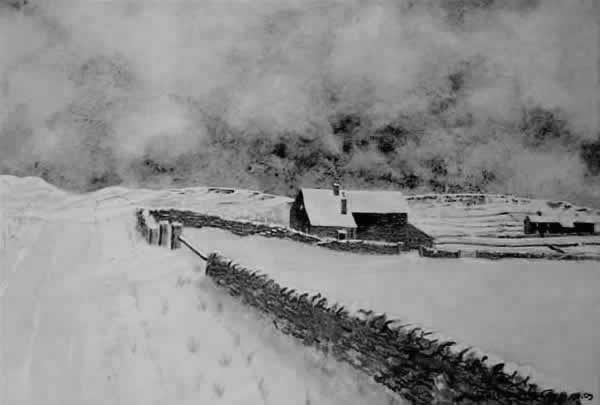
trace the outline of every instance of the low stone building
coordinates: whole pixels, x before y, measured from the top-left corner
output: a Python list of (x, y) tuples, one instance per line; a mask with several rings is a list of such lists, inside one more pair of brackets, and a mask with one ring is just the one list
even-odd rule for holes
[(538, 211), (535, 215), (526, 216), (524, 220), (524, 233), (528, 235), (538, 234), (541, 236), (547, 235), (574, 234), (594, 234), (600, 231), (599, 223), (590, 218), (582, 216), (571, 216), (549, 215), (545, 215)]
[(419, 230), (408, 222), (408, 205), (402, 192), (392, 191), (341, 190), (337, 183), (330, 189), (322, 189), (304, 188), (300, 189), (290, 210), (290, 226), (295, 229), (322, 237), (327, 237), (339, 239), (352, 239), (393, 242), (401, 242), (410, 247), (417, 247), (423, 245), (430, 246), (433, 240), (430, 236)]

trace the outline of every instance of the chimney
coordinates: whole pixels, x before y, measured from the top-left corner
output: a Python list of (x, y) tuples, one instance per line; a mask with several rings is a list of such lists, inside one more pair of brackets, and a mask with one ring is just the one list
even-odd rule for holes
[(340, 186), (337, 182), (333, 184), (333, 192), (334, 196), (338, 196), (340, 193)]
[(345, 193), (342, 193), (341, 200), (341, 214), (345, 215), (346, 213), (347, 215), (347, 199)]

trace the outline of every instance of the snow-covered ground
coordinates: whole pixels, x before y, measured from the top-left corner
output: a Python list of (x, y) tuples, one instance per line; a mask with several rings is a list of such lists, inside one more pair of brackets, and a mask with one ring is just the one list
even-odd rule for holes
[(529, 199), (502, 195), (418, 195), (408, 197), (410, 209), (409, 221), (435, 238), (437, 248), (449, 250), (460, 250), (466, 253), (481, 250), (527, 253), (535, 253), (556, 254), (547, 245), (559, 246), (564, 253), (589, 257), (600, 257), (600, 235), (576, 236), (547, 236), (543, 238), (524, 234), (523, 221), (527, 215), (534, 215), (539, 211), (554, 218), (575, 219), (595, 222), (600, 225), (600, 209), (575, 206), (567, 202)]
[(221, 230), (185, 228), (184, 233), (198, 247), (206, 251), (218, 250), (248, 267), (263, 270), (283, 285), (303, 291), (320, 292), (329, 298), (355, 309), (364, 308), (387, 313), (392, 317), (437, 331), (440, 335), (477, 348), (533, 376), (542, 385), (597, 393), (600, 375), (600, 269), (597, 262), (558, 262), (541, 260), (531, 261), (522, 260), (494, 261), (471, 259), (426, 259), (414, 253), (397, 256), (370, 256), (352, 255), (283, 240), (266, 239), (258, 236), (242, 238)]
[[(136, 204), (167, 204), (165, 191), (129, 190), (114, 188), (87, 195), (75, 195), (61, 192), (36, 179), (18, 179), (6, 176), (0, 179), (0, 404), (200, 404), (390, 404), (389, 394), (345, 366), (321, 358), (314, 352), (275, 332), (271, 326), (213, 287), (203, 275), (203, 264), (185, 249), (174, 252), (147, 245), (135, 235), (133, 209)], [(269, 213), (268, 200), (258, 200), (257, 204), (245, 204), (255, 212)], [(199, 189), (196, 194), (213, 196)]]
[[(232, 217), (284, 223), (290, 199), (241, 190), (230, 193), (202, 188), (175, 190), (138, 190), (114, 187), (83, 195), (65, 193), (35, 178), (0, 177), (0, 404), (222, 403), (227, 404), (366, 404), (388, 403), (387, 394), (346, 367), (320, 359), (315, 353), (272, 331), (271, 327), (204, 281), (199, 261), (185, 249), (173, 252), (141, 243), (134, 230), (133, 210), (138, 207), (176, 207)], [(369, 308), (438, 331), (441, 335), (478, 348), (530, 373), (543, 385), (599, 393), (600, 357), (600, 272), (597, 261), (581, 263), (540, 261), (430, 260), (411, 254), (391, 257), (351, 255), (287, 241), (256, 237), (240, 238), (220, 230), (206, 228), (201, 230), (184, 229), (184, 233), (201, 251), (219, 250), (246, 265), (264, 270), (285, 285), (312, 292), (320, 292), (353, 308)], [(433, 204), (423, 218), (435, 218), (442, 211)], [(446, 208), (459, 213), (476, 210), (455, 204)], [(514, 209), (506, 201), (504, 211)], [(503, 211), (500, 202), (494, 210)]]
[(600, 222), (600, 209), (575, 206), (567, 202), (530, 199), (501, 195), (484, 195), (483, 199), (477, 197), (480, 195), (442, 195), (423, 195), (409, 196), (408, 200), (411, 211), (409, 217), (409, 221), (433, 236), (441, 240), (456, 239), (464, 237), (483, 237), (492, 240), (496, 239), (502, 243), (507, 243), (507, 238), (523, 236), (523, 221), (527, 215), (533, 215), (540, 210), (545, 215), (560, 218), (575, 218)]

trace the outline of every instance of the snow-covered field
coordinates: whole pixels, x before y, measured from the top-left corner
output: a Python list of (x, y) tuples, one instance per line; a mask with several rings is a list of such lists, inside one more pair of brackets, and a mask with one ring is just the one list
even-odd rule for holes
[[(203, 277), (200, 262), (185, 249), (175, 252), (144, 245), (133, 230), (134, 207), (176, 207), (238, 218), (285, 222), (288, 199), (244, 190), (231, 193), (200, 188), (177, 190), (137, 190), (115, 187), (84, 195), (64, 193), (35, 178), (0, 177), (0, 404), (134, 403), (361, 404), (388, 403), (388, 395), (343, 366), (329, 363), (289, 339), (273, 333), (271, 327), (216, 290)], [(600, 368), (600, 273), (597, 262), (578, 263), (541, 261), (429, 260), (413, 254), (392, 257), (351, 255), (287, 241), (256, 237), (240, 238), (221, 230), (205, 228), (200, 230), (185, 229), (184, 233), (202, 251), (218, 250), (248, 266), (265, 270), (283, 284), (311, 292), (318, 291), (353, 308), (370, 308), (436, 331), (441, 335), (478, 348), (533, 375), (542, 385), (598, 393)], [(441, 211), (432, 206), (429, 212), (431, 218)]]
[(354, 309), (365, 308), (387, 313), (393, 317), (436, 331), (441, 335), (478, 348), (533, 375), (540, 383), (560, 387), (597, 392), (600, 374), (600, 269), (597, 262), (572, 263), (566, 262), (513, 260), (500, 262), (472, 259), (426, 259), (413, 253), (399, 256), (371, 256), (351, 255), (287, 241), (253, 237), (241, 238), (224, 231), (204, 229), (185, 229), (185, 235), (206, 252), (216, 249), (247, 266), (265, 271), (282, 284), (302, 291), (319, 292)]
[[(272, 326), (238, 305), (204, 279), (201, 263), (185, 249), (175, 252), (146, 245), (135, 235), (133, 209), (136, 204), (167, 203), (168, 191), (137, 191), (114, 188), (87, 195), (72, 195), (61, 192), (36, 179), (20, 179), (4, 176), (0, 181), (0, 404), (207, 404), (390, 404), (389, 394), (347, 368), (319, 357), (316, 353), (274, 332)], [(247, 206), (255, 212), (269, 214), (268, 198)], [(213, 195), (198, 189), (196, 195)]]
[(409, 217), (410, 222), (434, 237), (438, 248), (449, 250), (459, 250), (471, 253), (476, 250), (485, 250), (509, 252), (555, 254), (547, 245), (558, 246), (566, 254), (600, 258), (600, 235), (576, 236), (548, 236), (541, 238), (534, 235), (524, 235), (523, 222), (527, 215), (534, 215), (538, 211), (556, 218), (590, 220), (600, 224), (600, 209), (575, 206), (567, 202), (529, 199), (502, 195), (445, 195), (418, 195), (409, 197), (410, 212)]
[(483, 199), (478, 197), (482, 195), (442, 195), (423, 195), (409, 196), (408, 200), (411, 211), (409, 220), (414, 224), (438, 239), (454, 239), (462, 237), (485, 237), (506, 242), (507, 238), (523, 236), (523, 221), (527, 215), (533, 215), (538, 211), (550, 216), (557, 217), (588, 219), (600, 222), (600, 208), (595, 208), (575, 206), (567, 202), (530, 199), (503, 195), (484, 195)]

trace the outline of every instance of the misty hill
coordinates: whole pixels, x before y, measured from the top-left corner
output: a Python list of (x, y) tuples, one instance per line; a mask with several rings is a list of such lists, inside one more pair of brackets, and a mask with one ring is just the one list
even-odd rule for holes
[(416, 191), (484, 191), (536, 197), (554, 197), (597, 206), (600, 178), (598, 45), (597, 2), (458, 0), (444, 2), (399, 0), (365, 3), (358, 1), (259, 1), (247, 6), (235, 1), (179, 2), (99, 2), (80, 4), (59, 0), (51, 3), (4, 1), (0, 11), (0, 173), (38, 176), (67, 189), (89, 190), (117, 184), (157, 186), (205, 184), (251, 188), (291, 196), (296, 186), (324, 186), (337, 177), (348, 187), (408, 188)]

